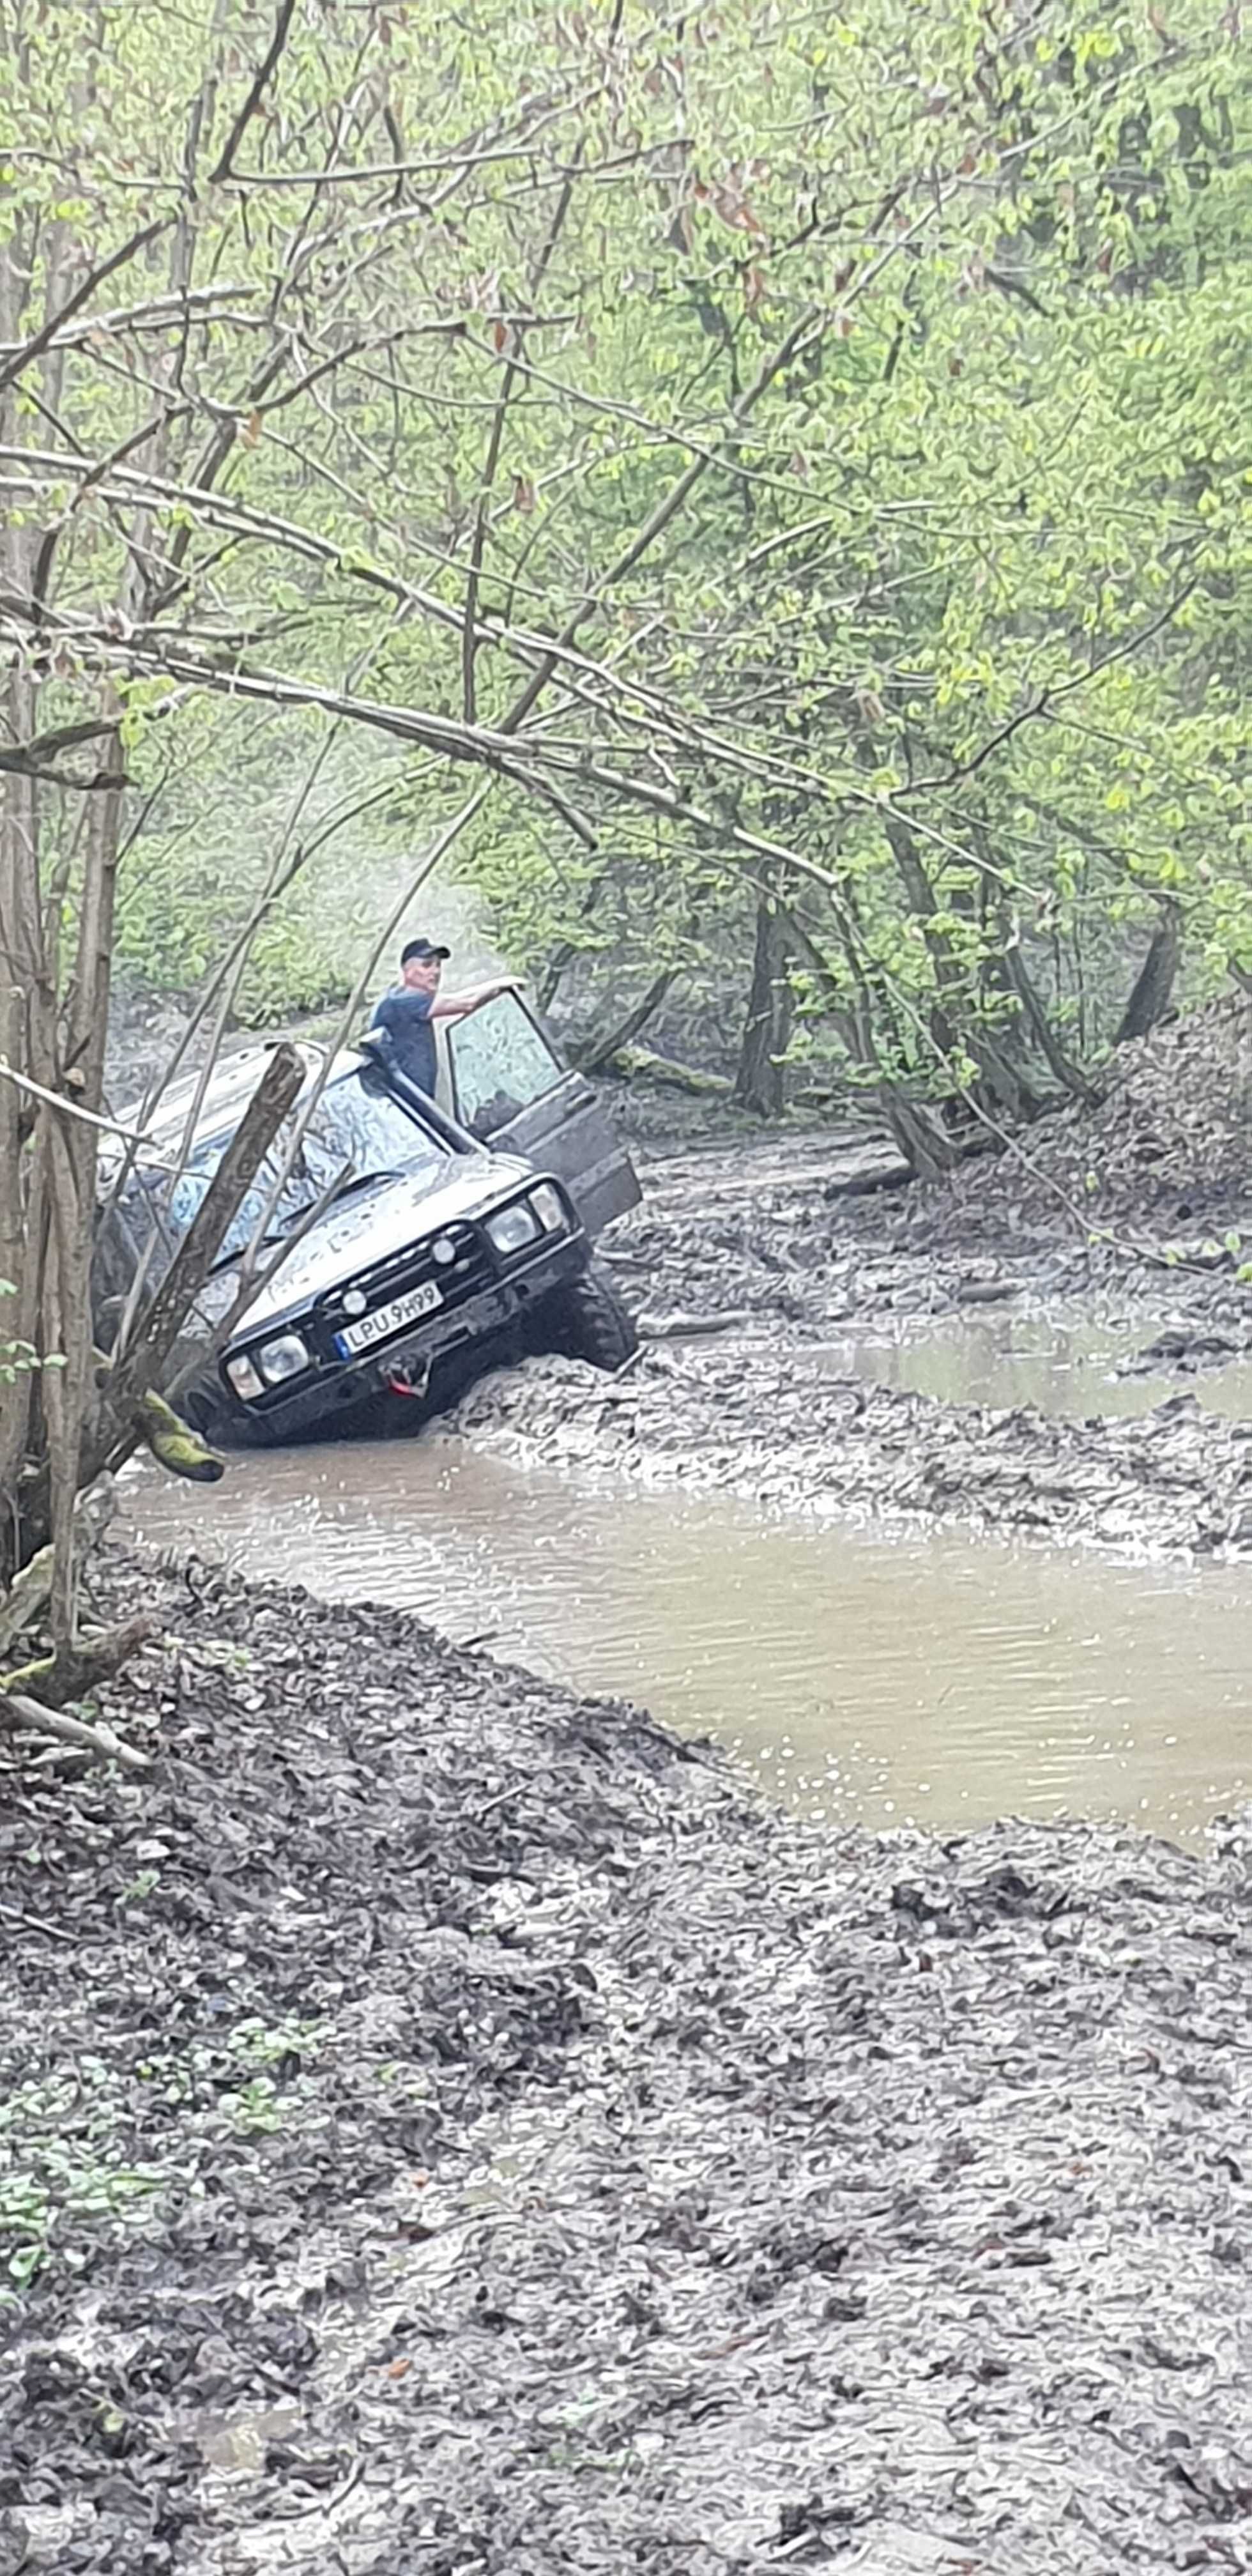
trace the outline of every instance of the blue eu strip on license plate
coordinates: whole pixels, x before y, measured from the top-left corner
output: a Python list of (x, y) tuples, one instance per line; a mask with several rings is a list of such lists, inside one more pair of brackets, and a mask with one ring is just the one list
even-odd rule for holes
[(442, 1292), (434, 1282), (428, 1282), (390, 1301), (334, 1335), (336, 1349), (342, 1357), (350, 1356), (386, 1340), (409, 1324), (438, 1308), (443, 1303)]

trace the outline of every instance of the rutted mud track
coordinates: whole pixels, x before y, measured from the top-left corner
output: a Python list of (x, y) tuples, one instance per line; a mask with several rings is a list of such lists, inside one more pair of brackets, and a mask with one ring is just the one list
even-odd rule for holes
[(712, 1354), (696, 1346), (649, 1351), (622, 1380), (608, 1384), (574, 1362), (547, 1360), (483, 1382), (459, 1405), (452, 1426), (527, 1455), (584, 1468), (614, 1468), (655, 1482), (730, 1489), (776, 1505), (944, 1517), (961, 1523), (1131, 1549), (1240, 1558), (1252, 1553), (1252, 1426), (1207, 1418), (1187, 1395), (1168, 1412), (1129, 1422), (1062, 1423), (1024, 1406), (1010, 1411), (940, 1405), (927, 1398), (819, 1374), (802, 1347), (760, 1350), (743, 1345)]
[[(834, 1137), (764, 1138), (654, 1160), (644, 1207), (612, 1234), (603, 1254), (644, 1323), (645, 1350), (615, 1385), (558, 1360), (499, 1375), (473, 1391), (454, 1416), (458, 1427), (530, 1456), (759, 1495), (775, 1503), (938, 1517), (1115, 1548), (1240, 1558), (1252, 1552), (1252, 1419), (1216, 1420), (1193, 1391), (1204, 1369), (1249, 1362), (1252, 1339), (1252, 1122), (1242, 1110), (1242, 1006), (1221, 1009), (1127, 1052), (1107, 1102), (1093, 1115), (1070, 1110), (1029, 1131), (1016, 1150), (930, 1189), (903, 1188), (891, 1150)], [(982, 1311), (1121, 1326), (1176, 1388), (1143, 1420), (1058, 1420), (1030, 1405), (949, 1404), (832, 1372), (818, 1352), (835, 1337)]]
[[(286, 2567), (370, 2576), (551, 2576), (761, 2576), (769, 2568), (1065, 2572), (1245, 2565), (1252, 2482), (1247, 2432), (1248, 1846), (1232, 1832), (1209, 1861), (1117, 1832), (998, 1829), (963, 1841), (837, 1839), (746, 1803), (720, 1770), (628, 1710), (584, 1703), (441, 1644), (397, 1615), (335, 1609), (199, 1574), (151, 1585), (165, 1625), (115, 1714), (146, 1713), (163, 1749), (152, 1785), (2, 1786), (6, 2214), (15, 2241), (13, 2161), (56, 2220), (0, 2370), (0, 2564), (149, 2576)], [(131, 1600), (139, 1578), (119, 1566), (109, 1589)]]

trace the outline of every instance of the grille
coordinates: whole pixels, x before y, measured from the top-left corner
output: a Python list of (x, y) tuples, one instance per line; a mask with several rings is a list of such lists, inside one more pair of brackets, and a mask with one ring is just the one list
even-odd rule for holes
[[(328, 1290), (314, 1305), (318, 1341), (327, 1357), (335, 1357), (332, 1336), (362, 1318), (347, 1314), (342, 1300), (346, 1287), (364, 1291), (370, 1313), (405, 1292), (434, 1280), (442, 1290), (443, 1310), (454, 1309), (493, 1280), (495, 1272), (485, 1240), (474, 1225), (461, 1221), (439, 1228), (438, 1235), (408, 1247)], [(443, 1264), (434, 1262), (430, 1243), (445, 1235), (456, 1245), (454, 1261)]]

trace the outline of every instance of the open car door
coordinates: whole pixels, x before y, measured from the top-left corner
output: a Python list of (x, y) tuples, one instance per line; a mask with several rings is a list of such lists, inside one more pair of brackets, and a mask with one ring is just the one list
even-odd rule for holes
[(588, 1235), (594, 1238), (614, 1219), (638, 1203), (642, 1193), (631, 1161), (588, 1080), (562, 1064), (532, 1012), (517, 993), (504, 993), (463, 1020), (436, 1023), (449, 1093), (447, 1105), (462, 1125), (497, 1150), (517, 1152), (562, 1180), (570, 1191)]

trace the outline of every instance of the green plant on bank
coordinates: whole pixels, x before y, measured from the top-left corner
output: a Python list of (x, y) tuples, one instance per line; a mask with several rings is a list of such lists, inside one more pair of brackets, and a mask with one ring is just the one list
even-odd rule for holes
[[(0, 2171), (0, 2245), (11, 2242), (6, 2269), (9, 2280), (20, 2290), (44, 2264), (56, 2231), (67, 2222), (125, 2216), (154, 2194), (169, 2178), (160, 2168), (114, 2166), (82, 2162), (51, 2143), (44, 2152), (39, 2171)], [(72, 2265), (75, 2259), (71, 2249), (64, 2257)]]
[(126, 2153), (125, 2139), (134, 2122), (121, 2093), (130, 2075), (91, 2055), (77, 2059), (72, 2071), (20, 2084), (0, 2102), (0, 2273), (19, 2291), (54, 2253), (72, 2269), (84, 2259), (74, 2240), (78, 2224), (111, 2219), (135, 2223), (156, 2194), (177, 2188), (194, 2193), (223, 2118), (242, 2136), (271, 2136), (301, 2114), (307, 2101), (301, 2071), (325, 2042), (325, 2024), (289, 2015), (273, 2023), (250, 2016), (212, 2044), (200, 2042), (141, 2061), (133, 2073), (177, 2118), (161, 2162), (137, 2161)]
[(285, 2081), (298, 2077), (305, 2065), (316, 2057), (326, 2038), (324, 2023), (288, 2016), (273, 2024), (254, 2016), (241, 2021), (212, 2045), (198, 2040), (177, 2053), (162, 2053), (141, 2060), (135, 2071), (145, 2083), (156, 2088), (170, 2103), (194, 2100), (207, 2089), (232, 2100), (256, 2079), (272, 2085), (276, 2073)]
[(235, 2025), (228, 2042), (230, 2054), (245, 2066), (262, 2072), (277, 2068), (292, 2058), (301, 2062), (316, 2056), (325, 2038), (325, 2025), (317, 2020), (307, 2020), (292, 2016), (272, 2025), (254, 2016)]
[[(132, 2216), (169, 2178), (164, 2169), (123, 2159), (116, 2151), (116, 2120), (107, 2100), (107, 2075), (101, 2061), (84, 2059), (74, 2076), (23, 2084), (0, 2103), (0, 2267), (17, 2289), (25, 2286), (43, 2264), (55, 2240), (79, 2221)], [(63, 2258), (73, 2266), (76, 2252), (72, 2245), (62, 2247)]]
[(245, 2134), (274, 2134), (284, 2123), (285, 2111), (272, 2078), (261, 2075), (252, 2078), (243, 2086), (222, 2096), (222, 2107), (238, 2130)]
[[(33, 1375), (41, 1369), (55, 1369), (65, 1365), (59, 1354), (40, 1355), (29, 1341), (0, 1331), (0, 1386), (13, 1386), (18, 1378)], [(0, 1300), (12, 1298), (16, 1293), (14, 1283), (0, 1279)]]
[(144, 1902), (157, 1891), (160, 1884), (160, 1873), (156, 1868), (149, 1866), (139, 1871), (133, 1880), (124, 1887), (121, 1894), (121, 1902), (126, 1905)]

